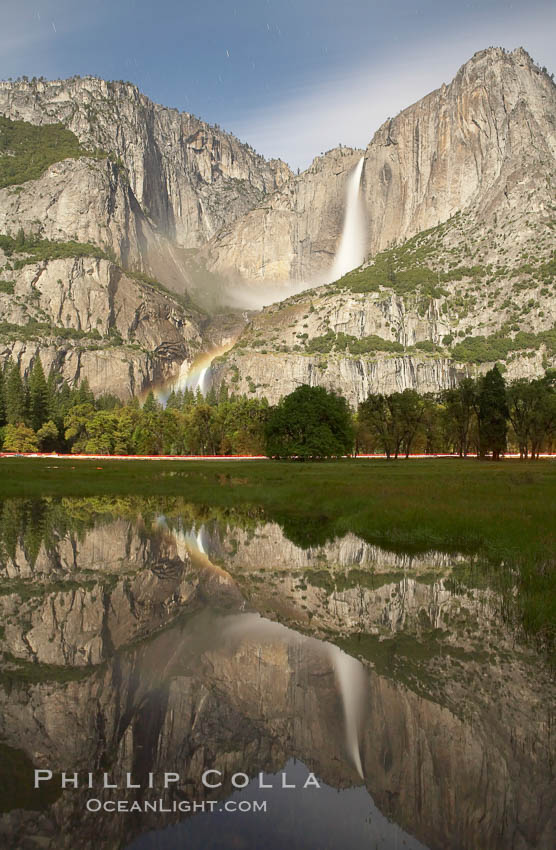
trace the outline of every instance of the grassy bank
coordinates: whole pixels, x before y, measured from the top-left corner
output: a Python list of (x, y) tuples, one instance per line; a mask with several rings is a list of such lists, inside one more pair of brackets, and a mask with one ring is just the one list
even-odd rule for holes
[(315, 545), (350, 531), (369, 541), (395, 551), (416, 552), (432, 549), (471, 553), (498, 570), (501, 584), (518, 583), (520, 614), (525, 628), (549, 643), (554, 639), (556, 616), (556, 529), (553, 516), (556, 503), (556, 464), (551, 461), (528, 462), (508, 461), (497, 463), (448, 459), (400, 461), (366, 460), (316, 463), (255, 462), (90, 461), (10, 458), (0, 460), (0, 497), (85, 497), (108, 495), (178, 496), (185, 501), (226, 509), (261, 507), (267, 517), (280, 523), (288, 537), (301, 546)]

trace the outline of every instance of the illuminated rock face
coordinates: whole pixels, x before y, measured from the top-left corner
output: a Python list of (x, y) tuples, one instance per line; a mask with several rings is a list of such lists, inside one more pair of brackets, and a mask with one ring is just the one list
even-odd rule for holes
[[(384, 123), (366, 148), (362, 176), (362, 194), (366, 217), (368, 251), (371, 255), (451, 218), (458, 211), (472, 211), (475, 217), (490, 220), (496, 208), (502, 214), (514, 213), (526, 201), (527, 215), (541, 213), (548, 199), (543, 175), (549, 162), (553, 171), (556, 152), (556, 88), (547, 74), (538, 69), (523, 48), (508, 53), (497, 47), (476, 53), (458, 72), (451, 84), (442, 86)], [(210, 246), (211, 263), (215, 269), (234, 269), (250, 279), (310, 280), (317, 274), (331, 269), (342, 229), (345, 175), (361, 154), (344, 148), (330, 151), (261, 206), (216, 235)], [(491, 251), (496, 256), (495, 239)]]
[[(75, 134), (84, 147), (91, 149), (101, 148), (123, 163), (131, 192), (130, 200), (157, 231), (181, 247), (194, 248), (206, 242), (216, 231), (253, 207), (263, 196), (276, 190), (292, 176), (289, 168), (279, 160), (267, 161), (233, 136), (187, 113), (153, 103), (132, 84), (84, 77), (57, 81), (0, 83), (0, 113), (14, 120), (24, 120), (34, 124), (62, 122)], [(73, 223), (73, 227), (94, 227), (93, 223), (78, 206), (74, 211), (66, 208), (66, 223), (70, 225), (72, 212), (83, 213)], [(108, 220), (120, 218), (123, 211), (116, 206), (108, 209)], [(96, 226), (106, 223), (106, 210)]]
[(240, 367), (239, 380), (234, 383), (237, 392), (248, 393), (254, 384), (256, 396), (267, 398), (270, 404), (274, 404), (302, 384), (321, 386), (342, 394), (352, 407), (365, 400), (370, 393), (385, 393), (400, 392), (407, 388), (414, 389), (421, 393), (434, 392), (455, 386), (466, 373), (466, 367), (447, 358), (431, 358), (416, 356), (362, 358), (333, 355), (327, 357), (270, 353), (265, 354), (252, 350), (233, 351), (225, 357), (224, 361), (213, 366), (211, 372), (211, 383), (217, 387), (223, 382), (229, 383)]
[[(14, 295), (0, 294), (0, 321), (23, 326), (33, 321), (76, 330), (81, 337), (77, 341), (43, 330), (29, 343), (29, 334), (22, 331), (21, 339), (3, 346), (0, 361), (13, 357), (25, 372), (39, 349), (46, 368), (53, 367), (72, 383), (86, 378), (96, 395), (106, 390), (125, 400), (176, 375), (182, 362), (193, 360), (201, 345), (201, 322), (207, 318), (177, 299), (122, 273), (118, 266), (145, 274), (182, 296), (196, 281), (190, 255), (220, 229), (255, 206), (263, 197), (279, 188), (292, 174), (281, 160), (267, 161), (238, 139), (189, 115), (154, 104), (133, 85), (88, 78), (45, 82), (0, 82), (0, 115), (38, 125), (63, 122), (88, 150), (103, 149), (107, 157), (68, 159), (51, 165), (40, 178), (0, 190), (0, 234), (15, 234), (20, 229), (52, 241), (90, 243), (102, 249), (115, 262), (72, 259), (36, 262), (10, 275), (15, 285)], [(8, 262), (0, 249), (0, 266)], [(99, 335), (93, 341), (87, 336), (91, 331)]]
[(344, 221), (347, 184), (363, 153), (359, 150), (344, 147), (335, 149), (322, 156), (316, 157), (309, 169), (292, 179), (273, 195), (247, 214), (225, 228), (212, 239), (203, 251), (209, 268), (223, 276), (236, 275), (262, 284), (275, 281), (307, 281), (329, 279)]
[[(260, 308), (310, 286), (311, 295), (272, 306), (253, 319), (239, 340), (241, 351), (233, 351), (212, 372), (216, 386), (238, 376), (234, 389), (276, 401), (300, 383), (318, 384), (344, 393), (354, 406), (371, 392), (437, 391), (454, 385), (469, 369), (452, 360), (451, 347), (466, 337), (515, 334), (515, 328), (536, 334), (553, 329), (556, 313), (548, 265), (554, 249), (552, 175), (556, 166), (556, 86), (520, 47), (511, 53), (493, 47), (475, 54), (449, 82), (382, 124), (364, 151), (341, 147), (316, 158), (307, 170), (296, 176), (279, 160), (267, 161), (232, 136), (193, 117), (152, 103), (132, 85), (89, 78), (60, 81), (0, 83), (0, 114), (38, 124), (63, 122), (87, 149), (103, 149), (110, 157), (69, 159), (53, 164), (40, 178), (0, 190), (0, 234), (24, 231), (48, 240), (89, 242), (104, 250), (111, 261), (44, 260), (13, 271), (14, 294), (0, 292), (0, 322), (23, 326), (39, 322), (79, 332), (77, 341), (43, 329), (32, 337), (11, 331), (0, 352), (0, 360), (17, 359), (25, 372), (38, 351), (71, 383), (87, 378), (95, 393), (105, 390), (126, 399), (178, 376), (180, 367), (214, 344), (223, 317), (208, 323), (205, 315), (171, 293), (191, 293), (200, 304), (219, 310), (223, 303)], [(346, 193), (362, 159), (356, 221), (365, 225), (362, 240), (369, 258), (420, 233), (414, 248), (414, 288), (382, 285), (358, 291), (321, 286), (340, 273), (343, 233), (350, 219)], [(507, 357), (507, 379), (539, 376), (556, 362), (552, 347), (542, 344)], [(340, 348), (310, 349), (312, 339), (331, 333), (363, 339), (377, 336), (398, 348), (363, 346), (360, 358)], [(160, 293), (114, 265), (155, 278), (172, 292)], [(417, 285), (422, 264), (433, 274), (424, 290)], [(458, 266), (454, 279), (441, 277)], [(236, 315), (235, 337), (243, 323)], [(0, 250), (0, 266), (10, 261)]]
[[(213, 380), (275, 402), (302, 383), (325, 386), (346, 396), (354, 407), (371, 393), (390, 393), (408, 388), (432, 393), (455, 385), (466, 374), (488, 370), (494, 362), (467, 365), (451, 355), (453, 346), (464, 337), (511, 336), (517, 328), (535, 334), (553, 329), (556, 319), (555, 299), (543, 282), (540, 266), (549, 263), (554, 249), (552, 226), (553, 187), (545, 175), (556, 170), (556, 85), (521, 48), (508, 54), (498, 47), (476, 53), (450, 82), (413, 104), (380, 127), (365, 150), (361, 181), (368, 259), (359, 278), (347, 276), (336, 286), (326, 286), (341, 244), (342, 217), (332, 214), (341, 196), (338, 182), (348, 161), (352, 172), (357, 153), (340, 149), (329, 152), (265, 203), (215, 236), (207, 247), (209, 267), (238, 272), (262, 288), (272, 276), (298, 284), (281, 304), (268, 306), (251, 320), (234, 349), (213, 369)], [(551, 346), (533, 345), (506, 358), (507, 380), (539, 376), (556, 361)], [(378, 253), (392, 248), (381, 274), (364, 273)], [(321, 198), (327, 198), (329, 213), (321, 211)], [(537, 269), (523, 264), (526, 257)]]
[[(500, 48), (490, 48), (477, 53), (461, 67), (452, 82), (439, 88), (385, 123), (377, 132), (367, 148), (364, 173), (364, 191), (369, 223), (369, 246), (372, 253), (383, 249), (394, 240), (400, 241), (448, 219), (459, 210), (476, 209), (479, 215), (490, 217), (495, 206), (507, 212), (514, 209), (538, 181), (543, 161), (553, 162), (556, 155), (556, 128), (553, 121), (556, 104), (556, 88), (548, 75), (540, 70), (522, 48), (507, 52)], [(543, 195), (529, 199), (529, 210), (533, 213), (541, 211)], [(517, 185), (523, 179), (528, 187)]]
[[(432, 850), (448, 847), (522, 850), (551, 847), (551, 749), (549, 708), (554, 697), (547, 670), (529, 647), (517, 645), (511, 629), (500, 617), (500, 600), (490, 590), (455, 590), (449, 576), (465, 559), (440, 553), (411, 556), (382, 552), (353, 536), (304, 550), (285, 538), (273, 522), (254, 527), (210, 526), (191, 534), (104, 515), (78, 534), (53, 537), (33, 555), (25, 538), (2, 561), (2, 582), (12, 582), (11, 592), (1, 595), (3, 668), (0, 686), (0, 742), (21, 749), (38, 769), (108, 772), (123, 787), (128, 770), (144, 786), (150, 773), (178, 772), (188, 795), (204, 799), (203, 770), (221, 769), (224, 779), (217, 796), (228, 796), (232, 773), (277, 772), (292, 758), (300, 759), (327, 784), (339, 789), (360, 785), (359, 769), (378, 808)], [(35, 841), (48, 848), (99, 848), (99, 819), (83, 809), (91, 791), (66, 791), (42, 812), (13, 808), (0, 819), (0, 836), (7, 846), (27, 848)], [(147, 813), (102, 819), (102, 847), (120, 847), (137, 834), (177, 820)], [(117, 796), (128, 800), (148, 798), (144, 790), (121, 790)], [(34, 596), (12, 585), (33, 579)], [(194, 548), (198, 538), (219, 567)], [(340, 648), (352, 655), (342, 674)], [(93, 796), (111, 800), (113, 791), (96, 790)], [(156, 790), (168, 804), (177, 794)], [(76, 505), (75, 515), (82, 520), (85, 505)]]

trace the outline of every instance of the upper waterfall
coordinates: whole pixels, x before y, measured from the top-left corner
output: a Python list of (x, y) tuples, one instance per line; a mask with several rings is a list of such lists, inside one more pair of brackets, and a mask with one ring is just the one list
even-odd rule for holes
[(365, 258), (366, 237), (365, 228), (365, 214), (363, 204), (360, 195), (360, 185), (364, 159), (363, 155), (347, 180), (346, 197), (346, 211), (343, 229), (339, 245), (330, 274), (330, 282), (337, 280), (348, 272), (362, 264)]

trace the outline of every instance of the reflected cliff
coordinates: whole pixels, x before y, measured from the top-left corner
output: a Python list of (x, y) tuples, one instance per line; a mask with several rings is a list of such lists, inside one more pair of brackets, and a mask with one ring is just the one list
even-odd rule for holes
[[(0, 776), (0, 843), (7, 847), (89, 848), (258, 847), (377, 847), (518, 849), (551, 847), (553, 799), (553, 684), (544, 661), (515, 634), (496, 589), (476, 579), (473, 560), (463, 554), (386, 552), (352, 535), (308, 548), (298, 546), (256, 506), (233, 514), (163, 499), (94, 499), (4, 503), (1, 516), (0, 601), (1, 612), (0, 733), (3, 767)], [(272, 815), (172, 812), (175, 802), (267, 799)], [(170, 812), (92, 813), (85, 806), (92, 797), (105, 801), (162, 799)], [(58, 788), (61, 772), (94, 773), (95, 787)], [(53, 783), (35, 792), (29, 786), (33, 768), (53, 771)], [(258, 789), (259, 774), (276, 787), (284, 770), (297, 790)], [(201, 781), (205, 770), (220, 770), (222, 785), (210, 791)], [(243, 773), (251, 783), (239, 792), (231, 782), (234, 774)], [(164, 790), (163, 773), (176, 772), (181, 780)], [(311, 772), (319, 779), (321, 789), (300, 787)], [(119, 790), (96, 787), (104, 771)], [(124, 788), (128, 772), (139, 789)]]

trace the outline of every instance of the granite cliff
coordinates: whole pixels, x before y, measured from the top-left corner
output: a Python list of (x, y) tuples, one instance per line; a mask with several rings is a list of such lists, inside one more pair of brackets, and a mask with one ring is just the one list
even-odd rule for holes
[[(489, 48), (474, 55), (452, 80), (381, 125), (364, 151), (341, 147), (316, 158), (310, 168), (295, 177), (281, 161), (267, 161), (232, 136), (191, 116), (154, 104), (129, 83), (109, 83), (95, 78), (0, 83), (0, 116), (39, 129), (64, 125), (78, 146), (71, 155), (51, 162), (41, 173), (0, 187), (0, 235), (23, 232), (46, 245), (68, 245), (63, 264), (54, 254), (0, 249), (0, 357), (15, 357), (27, 371), (40, 347), (46, 360), (73, 382), (86, 376), (95, 390), (106, 389), (126, 398), (172, 377), (220, 335), (221, 315), (215, 323), (183, 295), (187, 292), (211, 311), (211, 292), (219, 292), (218, 310), (239, 283), (261, 303), (282, 299), (252, 318), (229, 354), (213, 366), (212, 384), (276, 400), (303, 382), (341, 390), (354, 405), (372, 391), (390, 392), (410, 387), (429, 392), (453, 385), (462, 377), (504, 361), (509, 378), (539, 375), (556, 362), (554, 287), (556, 132), (556, 86), (522, 49)], [(360, 269), (328, 285), (344, 224), (347, 181), (364, 156), (360, 187), (368, 258)], [(231, 319), (235, 335), (248, 318), (237, 312)], [(1, 154), (5, 162), (18, 153), (4, 146)]]
[[(366, 212), (368, 253), (372, 255), (446, 221), (460, 211), (473, 210), (474, 217), (490, 222), (496, 209), (504, 215), (517, 210), (526, 198), (528, 216), (542, 212), (551, 197), (550, 184), (556, 154), (555, 85), (522, 48), (509, 53), (500, 48), (490, 48), (474, 55), (458, 72), (454, 79), (387, 121), (376, 132), (363, 155), (362, 192)], [(209, 246), (212, 268), (238, 270), (244, 277), (310, 281), (318, 272), (331, 268), (343, 217), (343, 176), (363, 153), (340, 148), (314, 160), (311, 167), (242, 219), (214, 237)], [(242, 246), (250, 245), (251, 250), (238, 256)], [(498, 256), (493, 239), (492, 254)]]
[[(279, 161), (267, 161), (232, 136), (189, 115), (154, 104), (131, 84), (106, 82), (95, 78), (75, 78), (63, 81), (24, 81), (0, 83), (0, 114), (13, 123), (2, 129), (65, 126), (77, 141), (71, 155), (52, 156), (41, 174), (27, 173), (22, 180), (0, 180), (0, 234), (13, 235), (22, 230), (27, 237), (65, 247), (65, 264), (43, 254), (35, 264), (27, 251), (0, 251), (0, 275), (5, 285), (1, 290), (2, 358), (14, 357), (26, 372), (40, 347), (48, 369), (53, 364), (71, 383), (86, 377), (95, 391), (108, 390), (125, 399), (176, 374), (181, 364), (196, 355), (207, 316), (182, 301), (186, 290), (199, 285), (199, 273), (191, 251), (205, 242), (219, 229), (241, 215), (290, 178), (289, 168)], [(83, 264), (84, 246), (94, 246), (107, 262)], [(21, 154), (9, 148), (9, 134), (0, 152), (5, 162)], [(58, 332), (69, 327), (82, 334), (79, 344)], [(54, 329), (36, 328), (30, 341), (27, 323), (39, 321)], [(102, 337), (93, 344), (85, 336), (92, 330)], [(156, 285), (157, 292), (136, 277), (138, 273)], [(47, 141), (39, 137), (35, 144), (41, 152)], [(32, 165), (34, 150), (23, 152)]]
[(0, 113), (13, 120), (22, 120), (38, 125), (60, 122), (72, 131), (85, 147), (105, 150), (123, 165), (134, 201), (156, 229), (182, 248), (193, 248), (203, 244), (218, 230), (254, 206), (264, 195), (277, 189), (292, 175), (289, 168), (279, 160), (267, 161), (233, 136), (189, 114), (155, 104), (130, 83), (105, 81), (98, 78), (87, 77), (53, 81), (0, 83)]
[[(273, 402), (302, 383), (317, 384), (341, 391), (354, 406), (372, 392), (391, 392), (411, 388), (426, 392), (454, 386), (462, 376), (486, 370), (498, 361), (505, 364), (508, 379), (537, 376), (556, 363), (555, 260), (556, 86), (521, 48), (511, 53), (493, 47), (474, 56), (460, 70), (454, 79), (380, 127), (365, 152), (361, 182), (369, 258), (361, 267), (328, 286), (315, 286), (269, 307), (253, 318), (230, 353), (215, 364), (212, 377), (217, 387), (224, 381), (238, 390), (263, 395)], [(209, 245), (215, 266), (221, 271), (234, 241), (259, 241), (262, 211), (255, 210), (234, 224), (221, 242), (217, 235)], [(292, 232), (276, 198), (264, 217), (266, 233), (276, 232), (278, 250), (291, 259), (283, 275), (299, 281), (297, 256), (306, 250), (290, 240), (283, 251), (283, 232)], [(272, 245), (265, 239), (265, 261), (272, 267)], [(309, 178), (302, 174), (288, 185), (301, 184)], [(250, 275), (261, 276), (261, 267), (251, 266)], [(301, 212), (290, 203), (290, 219)], [(255, 226), (250, 238), (246, 230), (248, 221)]]

